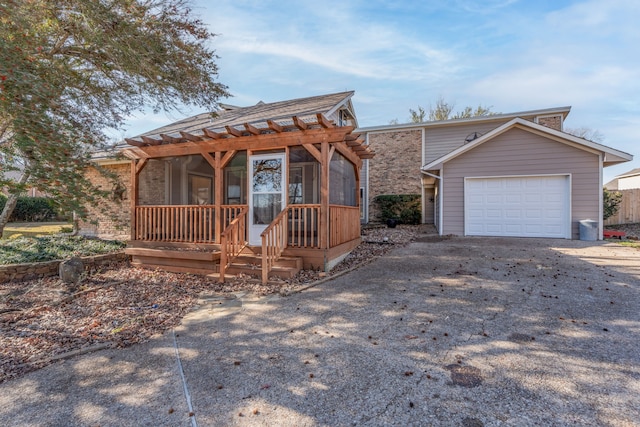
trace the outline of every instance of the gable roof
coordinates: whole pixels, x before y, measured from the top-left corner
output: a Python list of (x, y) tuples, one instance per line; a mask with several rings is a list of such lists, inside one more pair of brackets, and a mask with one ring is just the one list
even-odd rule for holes
[(626, 178), (634, 176), (640, 175), (640, 168), (635, 168), (627, 172), (620, 174), (615, 177), (617, 179), (622, 178)]
[(480, 122), (502, 121), (518, 117), (532, 120), (536, 117), (543, 116), (562, 115), (564, 121), (572, 108), (568, 106), (563, 107), (557, 107), (542, 109), (523, 111), (520, 112), (495, 114), (486, 116), (477, 116), (468, 118), (431, 121), (417, 123), (397, 124), (375, 126), (359, 128), (355, 131), (360, 132), (368, 132), (398, 130), (418, 129), (426, 127), (435, 127), (450, 126)]
[(513, 128), (520, 128), (530, 132), (537, 133), (562, 143), (569, 144), (581, 149), (589, 151), (600, 152), (604, 154), (603, 165), (608, 166), (632, 160), (633, 155), (581, 138), (517, 117), (491, 131), (460, 147), (422, 167), (422, 171), (432, 170), (441, 168), (443, 164), (460, 155), (475, 148), (480, 145)]
[(284, 126), (293, 124), (291, 117), (295, 116), (304, 121), (315, 120), (318, 113), (328, 116), (343, 106), (348, 107), (353, 114), (350, 98), (354, 95), (354, 91), (347, 91), (338, 93), (288, 100), (269, 103), (259, 102), (253, 106), (243, 107), (238, 107), (222, 104), (223, 110), (213, 113), (202, 113), (141, 134), (135, 138), (143, 136), (152, 137), (162, 134), (174, 137), (180, 137), (179, 131), (202, 136), (204, 128), (214, 132), (219, 132), (227, 126), (233, 127), (242, 126), (246, 123), (259, 128), (267, 127), (267, 120), (273, 120)]

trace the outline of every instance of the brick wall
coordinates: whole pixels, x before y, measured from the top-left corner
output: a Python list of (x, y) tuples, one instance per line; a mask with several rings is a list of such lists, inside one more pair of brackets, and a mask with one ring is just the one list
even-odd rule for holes
[(165, 161), (150, 159), (139, 174), (139, 192), (139, 205), (160, 205), (167, 204), (165, 197)]
[(422, 130), (395, 130), (390, 132), (380, 133), (373, 133), (368, 135), (369, 146), (376, 152), (376, 156), (369, 162), (369, 222), (379, 221), (378, 210), (376, 205), (373, 201), (376, 196), (384, 194), (421, 194), (421, 174), (420, 169), (422, 165)]
[(90, 181), (100, 188), (111, 192), (111, 196), (100, 202), (98, 206), (87, 206), (89, 212), (87, 218), (79, 223), (80, 234), (88, 236), (94, 236), (102, 238), (127, 240), (130, 234), (130, 197), (131, 193), (130, 172), (130, 163), (107, 165), (101, 167), (115, 174), (120, 184), (120, 190), (124, 189), (123, 193), (118, 191), (112, 180), (102, 174), (96, 168), (90, 168), (87, 172), (87, 176)]
[[(0, 283), (11, 281), (19, 281), (35, 279), (57, 275), (61, 260), (35, 263), (4, 265), (0, 266)], [(117, 262), (129, 261), (129, 256), (122, 252), (115, 253), (91, 256), (81, 258), (83, 262), (85, 271), (90, 272), (97, 270), (99, 267)]]
[(538, 124), (554, 129), (560, 131), (562, 131), (562, 116), (560, 115), (555, 115), (557, 116), (552, 116), (538, 117), (537, 120)]

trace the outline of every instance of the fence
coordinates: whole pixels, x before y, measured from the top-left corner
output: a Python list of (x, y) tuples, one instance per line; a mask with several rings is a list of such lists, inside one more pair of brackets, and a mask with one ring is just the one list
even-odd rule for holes
[(640, 189), (632, 189), (628, 190), (618, 190), (623, 196), (617, 213), (611, 217), (604, 221), (604, 225), (630, 224), (631, 223), (640, 223)]

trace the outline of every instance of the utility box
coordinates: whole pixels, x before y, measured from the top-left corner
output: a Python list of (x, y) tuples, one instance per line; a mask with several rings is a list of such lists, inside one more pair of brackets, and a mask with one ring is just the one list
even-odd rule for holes
[(579, 236), (580, 240), (589, 241), (594, 241), (598, 240), (598, 222), (593, 220), (588, 219), (579, 221)]

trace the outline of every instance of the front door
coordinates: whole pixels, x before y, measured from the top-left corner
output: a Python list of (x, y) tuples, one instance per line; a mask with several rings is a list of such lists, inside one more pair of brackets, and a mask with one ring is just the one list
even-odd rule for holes
[(286, 205), (285, 195), (286, 181), (285, 153), (253, 155), (250, 158), (250, 166), (249, 175), (251, 180), (250, 184), (249, 205), (249, 245), (261, 245), (262, 243), (260, 235)]

